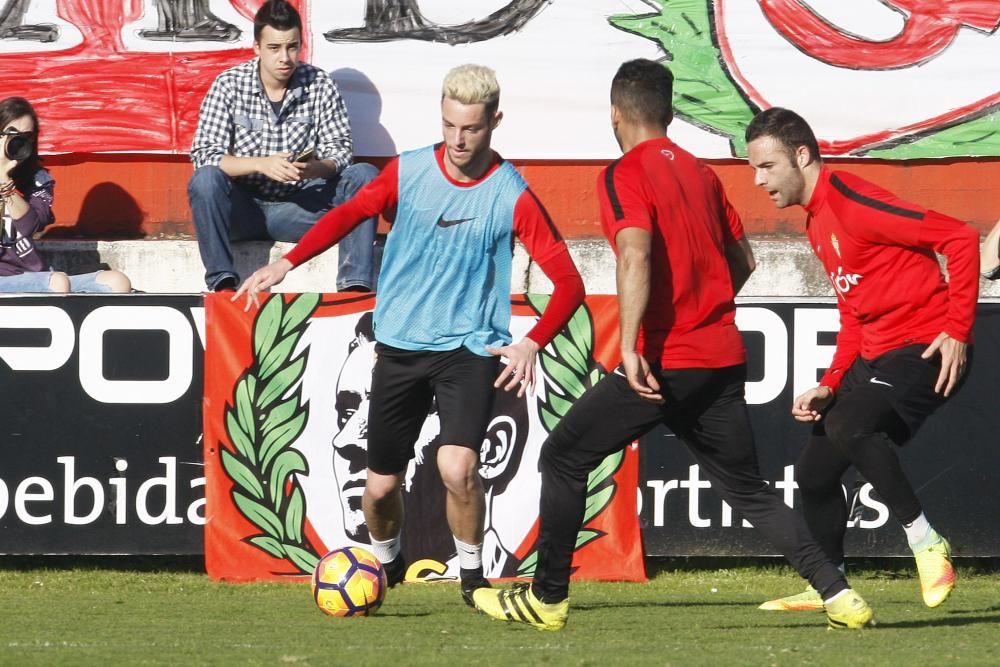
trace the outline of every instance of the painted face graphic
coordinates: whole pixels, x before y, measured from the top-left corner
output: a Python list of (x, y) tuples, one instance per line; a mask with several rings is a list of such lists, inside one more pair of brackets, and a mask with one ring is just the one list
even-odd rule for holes
[(361, 503), (366, 479), (367, 455), (367, 427), (368, 405), (374, 356), (374, 342), (359, 335), (338, 376), (335, 398), (335, 407), (339, 431), (333, 439), (333, 468), (342, 507), (345, 533), (353, 540), (367, 543), (369, 535), (364, 520)]

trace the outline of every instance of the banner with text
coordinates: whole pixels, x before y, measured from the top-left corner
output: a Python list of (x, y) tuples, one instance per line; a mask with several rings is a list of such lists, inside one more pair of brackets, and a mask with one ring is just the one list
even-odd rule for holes
[[(371, 359), (370, 298), (319, 297), (297, 329), (279, 329), (266, 356), (252, 317), (225, 302), (212, 319), (205, 391), (207, 471), (202, 468), (202, 352), (205, 330), (201, 296), (72, 295), (0, 297), (0, 448), (0, 554), (205, 553), (213, 570), (247, 562), (248, 571), (292, 575), (324, 548), (367, 541), (358, 503), (364, 476), (365, 412)], [(535, 399), (516, 401), (503, 394), (483, 447), (483, 475), (490, 494), (489, 545), (492, 572), (519, 574), (531, 568), (537, 498), (537, 446), (573, 398), (618, 362), (614, 297), (588, 297), (587, 307), (539, 363), (544, 380)], [(638, 483), (642, 538), (648, 555), (757, 555), (773, 553), (769, 545), (721, 502), (683, 447), (665, 430), (655, 430), (642, 440), (641, 457), (633, 450), (598, 473), (590, 490), (591, 508), (609, 507), (589, 521), (582, 548), (613, 565), (635, 557), (638, 538), (631, 526), (610, 524), (610, 507), (630, 506)], [(960, 393), (933, 416), (900, 455), (930, 519), (950, 538), (960, 556), (1000, 556), (1000, 530), (983, 500), (1000, 481), (1000, 453), (994, 445), (1000, 424), (991, 381), (1000, 363), (1000, 303), (979, 304), (972, 369)], [(788, 416), (791, 398), (815, 383), (832, 354), (838, 317), (832, 302), (741, 301), (737, 316), (748, 347), (750, 374), (747, 395), (764, 477), (795, 507), (801, 507), (792, 467), (809, 433)], [(406, 540), (427, 557), (424, 573), (433, 574), (449, 564), (451, 548), (441, 511), (441, 487), (432, 465), (438, 417), (432, 412), (421, 435), (418, 458), (407, 475), (407, 491), (425, 500), (411, 504)], [(862, 479), (847, 479), (844, 488), (854, 507), (847, 541), (848, 555), (908, 555), (903, 535), (881, 500)], [(236, 455), (224, 468), (220, 447), (235, 453), (243, 418), (255, 414), (260, 448), (268, 446), (268, 476), (240, 470)], [(290, 502), (277, 514), (234, 505), (237, 492), (260, 505), (254, 480), (264, 490), (325, 499), (303, 504), (301, 524)], [(288, 387), (278, 404), (291, 414), (257, 412), (244, 374), (256, 363), (260, 375), (281, 380), (257, 388), (258, 393)], [(525, 334), (545, 300), (534, 296), (515, 301), (514, 336)], [(208, 528), (210, 544), (202, 545), (205, 514), (226, 519)], [(297, 381), (282, 369), (283, 357), (302, 375)], [(281, 317), (297, 317), (288, 304)], [(289, 542), (300, 526), (303, 540)]]
[(0, 536), (0, 554), (201, 554), (204, 511), (201, 424), (203, 310), (201, 296), (88, 295), (0, 297)]
[[(1000, 481), (1000, 452), (996, 445), (1000, 422), (994, 383), (1000, 363), (1000, 304), (979, 304), (971, 369), (961, 390), (930, 417), (912, 441), (899, 450), (901, 462), (931, 522), (949, 538), (957, 556), (1000, 556), (1000, 529), (985, 503)], [(839, 317), (833, 303), (804, 303), (800, 300), (793, 303), (742, 303), (736, 320), (748, 345), (749, 377), (747, 397), (762, 473), (782, 495), (787, 504), (801, 510), (801, 500), (794, 478), (794, 465), (809, 436), (809, 426), (794, 421), (789, 414), (793, 398), (816, 384), (832, 357)], [(773, 555), (773, 547), (724, 503), (674, 436), (661, 427), (641, 439), (640, 514), (647, 555), (658, 556)], [(910, 556), (903, 531), (870, 484), (849, 472), (843, 488), (852, 508), (845, 546), (848, 556)]]

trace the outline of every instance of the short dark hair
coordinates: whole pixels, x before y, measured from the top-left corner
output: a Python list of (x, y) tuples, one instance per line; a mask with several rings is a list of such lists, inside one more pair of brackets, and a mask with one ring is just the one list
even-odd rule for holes
[(18, 164), (10, 174), (11, 178), (16, 182), (18, 189), (25, 191), (37, 171), (41, 166), (41, 161), (38, 154), (39, 120), (36, 112), (28, 100), (22, 97), (11, 96), (0, 101), (0, 131), (16, 120), (28, 115), (33, 121), (34, 131), (31, 143), (32, 147), (30, 156)]
[(611, 89), (611, 104), (616, 106), (627, 121), (658, 125), (665, 128), (673, 118), (672, 101), (673, 74), (664, 64), (646, 59), (635, 59), (622, 64), (613, 78)]
[(279, 31), (287, 31), (297, 27), (301, 36), (302, 28), (301, 16), (298, 11), (285, 0), (267, 0), (256, 13), (254, 20), (254, 41), (259, 42), (261, 33), (264, 27), (270, 27)]
[(812, 159), (816, 160), (821, 157), (816, 137), (807, 122), (798, 114), (790, 110), (779, 107), (773, 107), (757, 114), (748, 125), (745, 134), (747, 144), (758, 138), (768, 136), (772, 137), (780, 143), (789, 155), (793, 156), (798, 146), (806, 146)]

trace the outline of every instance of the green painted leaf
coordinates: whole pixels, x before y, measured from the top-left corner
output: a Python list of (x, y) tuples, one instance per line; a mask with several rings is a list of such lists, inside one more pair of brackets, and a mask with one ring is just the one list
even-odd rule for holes
[(303, 537), (302, 532), (305, 513), (306, 501), (301, 487), (297, 484), (292, 488), (292, 492), (289, 498), (285, 518), (285, 529), (290, 541), (297, 543), (302, 542)]
[(305, 459), (297, 450), (289, 449), (280, 453), (275, 459), (274, 466), (271, 470), (269, 477), (271, 499), (274, 507), (280, 507), (280, 501), (284, 494), (285, 483), (290, 475), (295, 472), (305, 473), (308, 469)]
[(252, 544), (275, 558), (284, 559), (286, 555), (283, 546), (275, 538), (265, 535), (257, 535), (247, 540)]
[(588, 529), (584, 529), (578, 533), (575, 549), (578, 550), (587, 544), (605, 535), (605, 533)]
[(268, 409), (271, 403), (285, 395), (301, 378), (305, 364), (305, 357), (299, 357), (274, 375), (265, 385), (258, 398), (258, 407), (262, 410)]
[(581, 349), (585, 356), (589, 358), (592, 352), (594, 334), (592, 318), (589, 310), (585, 303), (577, 308), (567, 324), (566, 330), (571, 338), (574, 345)]
[(556, 357), (546, 354), (542, 358), (542, 366), (548, 382), (555, 385), (556, 389), (576, 400), (583, 394), (584, 388), (579, 376), (569, 367)]
[(889, 145), (867, 147), (857, 153), (872, 157), (890, 159), (911, 159), (962, 156), (1000, 156), (1000, 109), (995, 108), (990, 112), (967, 120), (940, 130), (895, 140)]
[(234, 502), (243, 515), (253, 524), (269, 535), (280, 540), (284, 539), (283, 527), (277, 515), (270, 509), (241, 493), (233, 490), (232, 495)]
[(554, 393), (550, 392), (547, 396), (548, 401), (554, 413), (561, 417), (567, 414), (573, 403), (559, 396)]
[(592, 487), (598, 485), (606, 479), (612, 476), (620, 467), (625, 457), (624, 450), (620, 450), (609, 455), (602, 461), (600, 465), (591, 472), (588, 478), (588, 486)]
[(235, 397), (235, 403), (236, 413), (241, 429), (252, 442), (256, 438), (255, 410), (253, 400), (257, 384), (254, 375), (247, 374), (238, 382)]
[(276, 294), (269, 297), (259, 312), (254, 325), (253, 334), (253, 340), (254, 358), (260, 359), (262, 352), (271, 348), (279, 332), (284, 303), (282, 295)]
[(698, 126), (729, 138), (735, 156), (746, 156), (744, 133), (756, 109), (749, 104), (724, 67), (715, 39), (712, 13), (713, 3), (708, 0), (646, 0), (655, 10), (641, 15), (618, 15), (608, 19), (611, 24), (625, 31), (656, 42), (666, 52), (674, 79), (674, 92), (673, 105), (676, 115)]
[(582, 350), (567, 337), (563, 335), (557, 335), (552, 341), (557, 354), (567, 365), (572, 370), (578, 375), (585, 375), (587, 371), (588, 361), (588, 350)]
[(588, 494), (586, 501), (586, 506), (584, 518), (584, 525), (592, 519), (604, 509), (607, 507), (614, 495), (616, 487), (615, 485), (610, 485), (598, 491)]
[(232, 479), (235, 484), (258, 500), (262, 500), (264, 495), (263, 488), (260, 481), (251, 469), (226, 449), (221, 449), (221, 463), (228, 476)]
[(306, 321), (315, 310), (320, 300), (320, 294), (316, 293), (303, 293), (293, 299), (285, 312), (281, 328), (281, 335), (288, 335), (292, 330), (297, 328)]
[(280, 368), (286, 364), (293, 351), (294, 347), (301, 336), (290, 335), (282, 339), (266, 352), (262, 361), (259, 362), (260, 368), (260, 379), (265, 382)]
[(267, 414), (260, 428), (260, 432), (262, 436), (293, 417), (300, 410), (299, 397), (297, 393), (287, 400), (272, 407)]
[(233, 410), (227, 408), (225, 412), (225, 420), (227, 433), (236, 450), (245, 458), (253, 464), (257, 463), (257, 456), (252, 443), (240, 425)]
[(303, 430), (306, 422), (307, 413), (303, 411), (293, 419), (274, 429), (264, 437), (261, 446), (261, 467), (266, 470), (271, 465), (271, 461), (278, 452), (286, 448), (299, 437)]
[(319, 556), (312, 552), (290, 544), (286, 544), (285, 549), (288, 555), (288, 560), (294, 564), (302, 573), (312, 573), (319, 561)]
[(560, 417), (556, 415), (548, 409), (542, 405), (538, 405), (538, 409), (544, 428), (550, 433), (554, 430), (560, 421)]
[(538, 556), (537, 551), (532, 551), (519, 565), (516, 573), (518, 577), (529, 577), (534, 575), (537, 565), (537, 558)]
[(542, 313), (551, 299), (551, 296), (546, 294), (541, 294), (529, 293), (525, 295), (528, 303), (539, 316)]

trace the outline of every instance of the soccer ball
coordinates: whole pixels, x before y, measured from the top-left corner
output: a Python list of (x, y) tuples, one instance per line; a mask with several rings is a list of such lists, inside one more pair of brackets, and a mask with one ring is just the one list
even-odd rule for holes
[(378, 610), (384, 600), (387, 588), (387, 577), (381, 564), (371, 553), (361, 548), (352, 546), (334, 550), (323, 557), (316, 566), (311, 584), (314, 599), (319, 608), (326, 614), (339, 617), (352, 616), (368, 616)]

